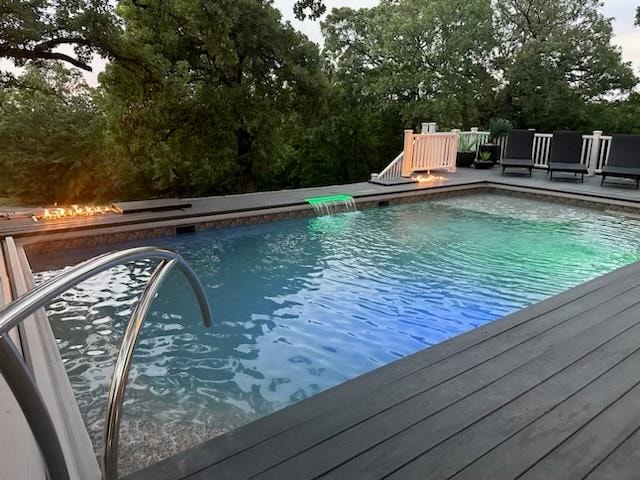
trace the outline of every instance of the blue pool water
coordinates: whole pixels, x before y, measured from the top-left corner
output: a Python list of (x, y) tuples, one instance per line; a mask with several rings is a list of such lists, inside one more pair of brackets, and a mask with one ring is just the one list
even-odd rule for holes
[[(640, 260), (640, 221), (584, 209), (503, 196), (484, 194), (344, 214), (223, 230), (155, 241), (180, 253), (192, 265), (205, 286), (213, 309), (215, 325), (209, 329), (202, 326), (189, 289), (176, 272), (166, 282), (145, 325), (129, 383), (125, 411), (128, 422), (123, 441), (132, 447), (147, 444), (150, 436), (170, 454), (187, 446), (190, 441), (174, 442), (180, 435), (200, 441), (299, 401), (346, 380), (457, 335), (626, 264)], [(142, 262), (102, 274), (54, 302), (49, 309), (52, 326), (88, 428), (98, 439), (111, 370), (124, 326), (153, 265)], [(38, 274), (39, 282), (58, 272), (53, 269)]]

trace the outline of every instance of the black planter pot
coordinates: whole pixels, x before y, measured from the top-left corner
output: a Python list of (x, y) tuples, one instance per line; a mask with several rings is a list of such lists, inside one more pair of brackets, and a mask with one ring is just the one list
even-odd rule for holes
[(500, 156), (501, 150), (499, 145), (493, 144), (484, 144), (479, 147), (479, 159), (481, 158), (480, 155), (484, 152), (490, 153), (489, 161), (491, 161), (494, 165), (500, 161)]
[(475, 158), (475, 152), (457, 152), (456, 162), (456, 166), (460, 168), (467, 168), (471, 166), (474, 162)]
[(476, 169), (489, 169), (493, 167), (494, 166), (494, 162), (490, 160), (486, 161), (480, 160), (474, 162), (474, 165)]

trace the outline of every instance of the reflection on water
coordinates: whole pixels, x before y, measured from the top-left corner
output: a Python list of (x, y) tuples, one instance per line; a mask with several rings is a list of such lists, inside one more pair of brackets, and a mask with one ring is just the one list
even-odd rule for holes
[[(192, 292), (176, 271), (168, 277), (143, 328), (127, 391), (123, 435), (125, 471), (168, 454), (301, 400), (355, 376), (466, 331), (608, 271), (640, 259), (637, 240), (640, 222), (580, 209), (494, 195), (478, 195), (426, 203), (226, 230), (154, 242), (178, 251), (192, 266), (204, 284), (214, 312), (214, 327), (203, 328)], [(48, 308), (52, 324), (85, 421), (98, 446), (109, 380), (121, 336), (136, 301), (155, 264), (140, 261), (100, 275), (64, 295)], [(39, 274), (39, 281), (57, 273), (51, 271)]]

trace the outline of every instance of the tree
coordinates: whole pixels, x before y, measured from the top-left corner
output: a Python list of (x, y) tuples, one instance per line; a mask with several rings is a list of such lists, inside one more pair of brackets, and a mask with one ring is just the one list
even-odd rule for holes
[(108, 36), (113, 35), (117, 24), (109, 0), (4, 0), (0, 5), (0, 57), (11, 59), (19, 66), (25, 65), (27, 61), (40, 60), (62, 61), (81, 69), (91, 71), (90, 60), (94, 52), (105, 53)]
[(588, 103), (598, 101), (616, 94), (627, 94), (637, 81), (629, 64), (622, 61), (620, 49), (612, 44), (612, 28), (610, 20), (601, 14), (599, 0), (560, 0), (553, 2), (541, 0), (505, 0), (495, 3), (500, 39), (500, 75), (504, 80), (504, 88), (501, 93), (498, 108), (501, 114), (510, 117), (519, 125), (549, 130), (560, 127), (581, 128), (587, 121), (585, 114)]
[(375, 8), (356, 10), (346, 8), (334, 10), (323, 23), (326, 51), (336, 73), (336, 79), (346, 85), (354, 82), (358, 85), (353, 93), (364, 98), (370, 97), (377, 104), (399, 109), (405, 125), (409, 126), (426, 120), (435, 121), (444, 126), (470, 126), (477, 122), (486, 100), (493, 96), (493, 90), (497, 82), (492, 74), (493, 52), (496, 47), (493, 32), (491, 4), (489, 0), (472, 0), (464, 2), (453, 2), (446, 0), (435, 0), (428, 2), (415, 2), (407, 0), (383, 0)]
[(309, 18), (314, 20), (320, 18), (326, 11), (326, 7), (322, 0), (298, 0), (294, 5), (294, 13), (296, 17), (300, 20), (304, 20), (305, 18)]
[(114, 60), (103, 76), (103, 106), (108, 114), (111, 138), (120, 149), (125, 168), (134, 170), (134, 176), (147, 186), (151, 185), (156, 192), (177, 192), (181, 194), (225, 193), (237, 191), (250, 191), (270, 184), (292, 152), (290, 132), (295, 124), (305, 124), (320, 101), (319, 93), (323, 83), (318, 48), (290, 26), (282, 23), (280, 14), (267, 0), (187, 0), (180, 2), (150, 0), (144, 5), (125, 0), (120, 3), (119, 11), (125, 26), (122, 42), (123, 48), (137, 59), (131, 64)]
[(58, 65), (43, 65), (31, 64), (27, 68), (19, 86), (6, 88), (0, 91), (0, 171), (0, 190), (33, 202), (66, 202), (85, 201), (99, 197), (104, 193), (112, 194), (108, 157), (102, 141), (101, 115), (92, 98), (92, 93), (78, 73), (74, 73)]
[[(9, 59), (18, 66), (24, 66), (27, 62), (35, 60), (60, 61), (86, 71), (92, 71), (90, 64), (92, 57), (97, 54), (110, 59), (117, 57), (123, 62), (132, 59), (121, 50), (118, 40), (122, 32), (114, 8), (115, 2), (108, 0), (3, 0), (0, 4), (0, 58)], [(307, 18), (316, 19), (326, 12), (326, 8), (322, 0), (299, 0), (294, 5), (294, 12), (300, 20)], [(144, 0), (134, 0), (128, 3), (140, 9), (149, 9), (153, 4)], [(0, 72), (0, 78), (6, 80), (15, 78), (9, 71)]]

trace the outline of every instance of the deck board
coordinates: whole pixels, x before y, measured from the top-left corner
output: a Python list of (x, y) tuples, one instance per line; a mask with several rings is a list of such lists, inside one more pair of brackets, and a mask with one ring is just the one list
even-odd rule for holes
[[(629, 418), (637, 417), (640, 403), (640, 387), (637, 376), (640, 366), (637, 352), (624, 364), (617, 368), (618, 376), (612, 378), (590, 396), (583, 395), (582, 404), (576, 406), (578, 414), (583, 415), (587, 411), (593, 410), (597, 394), (602, 398), (605, 391), (608, 402), (601, 410), (570, 437), (531, 468), (522, 478), (527, 480), (548, 478), (556, 471), (571, 471), (571, 478), (583, 478), (603, 460), (607, 458), (638, 426), (638, 422), (629, 422)], [(640, 452), (636, 451), (632, 456), (637, 458)], [(640, 474), (640, 470), (635, 470), (636, 478)], [(621, 478), (617, 475), (610, 478)]]
[(584, 480), (610, 480), (616, 478), (626, 479), (637, 478), (640, 467), (640, 426), (638, 426), (633, 433), (587, 475)]
[[(633, 373), (640, 365), (640, 355), (637, 351), (628, 355), (635, 345), (633, 339), (622, 335), (547, 380), (513, 401), (499, 408), (491, 414), (432, 449), (399, 470), (389, 478), (420, 478), (428, 467), (431, 478), (448, 478), (462, 472), (461, 478), (474, 479), (484, 478), (489, 479), (505, 475), (509, 478), (516, 478), (537, 458), (541, 458), (567, 435), (605, 409), (636, 383)], [(485, 462), (481, 460), (474, 469), (463, 470), (494, 448), (496, 452)], [(527, 440), (521, 444), (507, 443), (501, 446), (504, 441), (524, 430), (521, 437)], [(540, 434), (535, 443), (531, 437), (532, 429)], [(640, 335), (640, 326), (633, 328), (633, 335)], [(448, 462), (439, 462), (439, 458), (447, 458)], [(455, 457), (446, 453), (456, 451)], [(554, 478), (553, 473), (543, 478)], [(566, 467), (555, 471), (568, 471)]]
[(636, 472), (624, 462), (639, 464), (637, 453), (628, 459), (622, 454), (640, 442), (640, 410), (636, 408), (640, 378), (640, 264), (635, 264), (594, 280), (494, 322), (376, 370), (131, 475), (130, 480), (190, 479), (236, 479), (387, 478), (470, 478), (511, 479), (525, 472), (531, 478), (579, 478), (570, 471), (576, 452), (587, 452), (589, 457), (576, 463), (580, 475), (622, 472), (610, 478), (634, 478), (623, 472)]
[[(621, 394), (634, 380), (634, 370), (638, 369), (639, 353), (635, 351), (606, 373), (539, 418), (507, 436), (497, 445), (490, 443), (478, 446), (478, 436), (464, 448), (477, 448), (475, 455), (489, 448), (488, 452), (478, 457), (451, 478), (457, 479), (491, 480), (501, 475), (515, 478), (524, 474), (524, 478), (537, 478), (544, 468), (552, 463), (546, 460), (551, 452), (561, 453), (559, 445), (571, 438), (611, 404), (615, 402)], [(566, 456), (573, 463), (568, 470), (576, 474), (579, 461), (598, 462), (598, 457), (595, 455), (579, 459)], [(482, 432), (477, 429), (468, 433), (478, 435)], [(553, 478), (547, 470), (545, 478)], [(616, 434), (623, 434), (621, 429)]]

